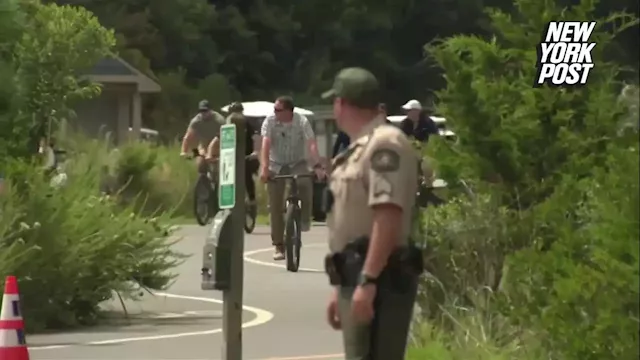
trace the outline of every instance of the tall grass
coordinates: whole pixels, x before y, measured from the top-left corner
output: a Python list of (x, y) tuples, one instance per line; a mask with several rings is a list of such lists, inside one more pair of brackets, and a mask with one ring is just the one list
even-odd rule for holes
[[(179, 157), (180, 147), (178, 143), (174, 143), (168, 146), (160, 146), (145, 142), (130, 142), (115, 148), (109, 145), (109, 139), (99, 140), (88, 139), (77, 135), (67, 137), (64, 147), (70, 150), (71, 161), (86, 161), (85, 166), (100, 168), (102, 187), (110, 189), (112, 193), (116, 193), (123, 204), (132, 205), (137, 209), (148, 215), (159, 213), (168, 213), (173, 217), (192, 217), (192, 190), (197, 178), (197, 173), (194, 161)], [(76, 156), (82, 154), (87, 156)]]
[(541, 351), (535, 334), (529, 333), (513, 326), (495, 310), (488, 308), (483, 310), (453, 306), (448, 306), (442, 310), (450, 322), (454, 324), (453, 328), (447, 330), (440, 324), (424, 319), (415, 323), (413, 331), (412, 343), (408, 350), (407, 359), (412, 360), (525, 360), (546, 360)]

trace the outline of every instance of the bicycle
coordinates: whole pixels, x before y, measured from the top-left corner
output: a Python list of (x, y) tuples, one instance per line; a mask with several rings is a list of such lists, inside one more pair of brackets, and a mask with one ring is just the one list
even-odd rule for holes
[(418, 207), (423, 208), (427, 208), (428, 206), (432, 206), (437, 207), (443, 205), (446, 201), (439, 197), (433, 191), (438, 188), (432, 185), (434, 184), (429, 184), (425, 181), (424, 176), (420, 176), (420, 181), (418, 187), (417, 194), (417, 203)]
[(245, 219), (244, 229), (247, 234), (251, 234), (255, 228), (256, 224), (257, 212), (257, 208), (256, 204), (249, 204), (249, 198), (245, 197), (246, 214)]
[(301, 200), (299, 196), (297, 179), (316, 177), (315, 173), (307, 173), (309, 174), (285, 175), (277, 175), (270, 178), (269, 181), (274, 181), (282, 179), (286, 181), (290, 181), (290, 189), (285, 204), (285, 232), (284, 234), (286, 265), (287, 270), (291, 272), (297, 272), (300, 265), (300, 257), (302, 243), (301, 240)]
[[(219, 160), (214, 158), (211, 163), (207, 164), (207, 171), (201, 171), (195, 186), (194, 193), (194, 212), (197, 222), (202, 226), (207, 225), (219, 210), (217, 199), (217, 179), (213, 170), (213, 164)], [(249, 198), (245, 196), (246, 212), (244, 229), (247, 234), (252, 233), (256, 226), (257, 208), (256, 204), (249, 204)], [(196, 148), (192, 151), (194, 157), (202, 156)], [(253, 156), (249, 155), (245, 158), (249, 159)]]
[[(247, 234), (251, 234), (255, 228), (256, 224), (257, 212), (257, 206), (254, 201), (254, 203), (250, 205), (250, 200), (247, 193), (245, 196), (245, 218), (244, 229)], [(246, 156), (245, 159), (248, 160), (257, 158), (257, 155), (254, 153)], [(244, 171), (251, 171), (248, 167)]]
[[(208, 224), (218, 211), (217, 190), (217, 181), (215, 171), (213, 171), (213, 165), (218, 159), (214, 159), (206, 164), (206, 170), (198, 169), (199, 175), (194, 188), (194, 215), (199, 225), (204, 226)], [(192, 149), (193, 158), (203, 157), (197, 149)]]

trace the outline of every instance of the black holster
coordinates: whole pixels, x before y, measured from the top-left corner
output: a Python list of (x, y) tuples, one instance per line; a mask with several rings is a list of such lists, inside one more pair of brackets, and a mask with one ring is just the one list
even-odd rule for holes
[[(423, 258), (420, 249), (411, 244), (397, 248), (390, 256), (386, 266), (379, 278), (378, 286), (386, 288), (395, 291), (404, 292), (408, 290), (417, 278), (424, 270)], [(325, 259), (325, 270), (329, 278), (330, 284), (334, 286), (354, 287), (358, 285), (358, 279), (362, 271), (368, 250), (369, 242), (369, 237), (361, 237), (348, 244), (342, 252), (329, 254)]]

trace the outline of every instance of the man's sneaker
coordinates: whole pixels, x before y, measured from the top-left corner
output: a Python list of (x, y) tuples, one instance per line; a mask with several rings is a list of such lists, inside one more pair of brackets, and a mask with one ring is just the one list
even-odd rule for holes
[(274, 250), (273, 260), (278, 261), (284, 260), (285, 258), (284, 250), (282, 246), (275, 246), (275, 252)]

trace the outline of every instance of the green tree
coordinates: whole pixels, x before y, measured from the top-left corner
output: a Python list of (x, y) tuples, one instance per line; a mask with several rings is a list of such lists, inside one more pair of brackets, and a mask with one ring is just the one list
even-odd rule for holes
[[(637, 25), (636, 19), (630, 15), (620, 13), (599, 21), (592, 37), (598, 44), (593, 54), (596, 65), (589, 78), (589, 85), (579, 89), (531, 88), (536, 72), (536, 46), (547, 23), (553, 20), (593, 20), (595, 2), (583, 0), (579, 6), (563, 9), (555, 5), (554, 1), (517, 0), (518, 14), (511, 15), (495, 10), (490, 12), (496, 34), (490, 42), (475, 36), (456, 36), (429, 47), (429, 51), (444, 71), (448, 86), (438, 93), (441, 104), (439, 110), (453, 126), (461, 141), (456, 147), (440, 146), (435, 150), (442, 174), (454, 183), (457, 178), (479, 179), (505, 190), (505, 204), (513, 208), (527, 208), (542, 201), (552, 193), (563, 174), (570, 173), (582, 177), (589, 175), (593, 167), (604, 165), (606, 145), (616, 140), (618, 125), (626, 115), (626, 109), (620, 106), (617, 99), (621, 85), (617, 80), (621, 68), (615, 63), (605, 60), (605, 55), (615, 35), (625, 29)], [(617, 24), (616, 32), (604, 31), (606, 25)]]
[(26, 154), (32, 151), (39, 138), (54, 130), (57, 120), (73, 116), (69, 106), (75, 101), (90, 98), (99, 94), (100, 88), (98, 84), (91, 83), (82, 77), (100, 59), (111, 54), (111, 50), (115, 42), (113, 32), (104, 28), (91, 13), (81, 7), (59, 6), (54, 4), (42, 5), (35, 1), (24, 3), (23, 7), (29, 18), (24, 31), (14, 50), (16, 69), (17, 96), (23, 101), (18, 117), (19, 121), (19, 134), (23, 140), (28, 133), (31, 142), (23, 149)]
[(16, 110), (17, 106), (16, 102), (14, 77), (15, 75), (15, 65), (13, 61), (13, 51), (15, 47), (16, 41), (20, 36), (22, 23), (21, 13), (16, 0), (0, 0), (0, 83), (4, 84), (0, 88), (0, 158), (7, 158), (15, 144), (15, 132), (16, 126), (14, 114)]

